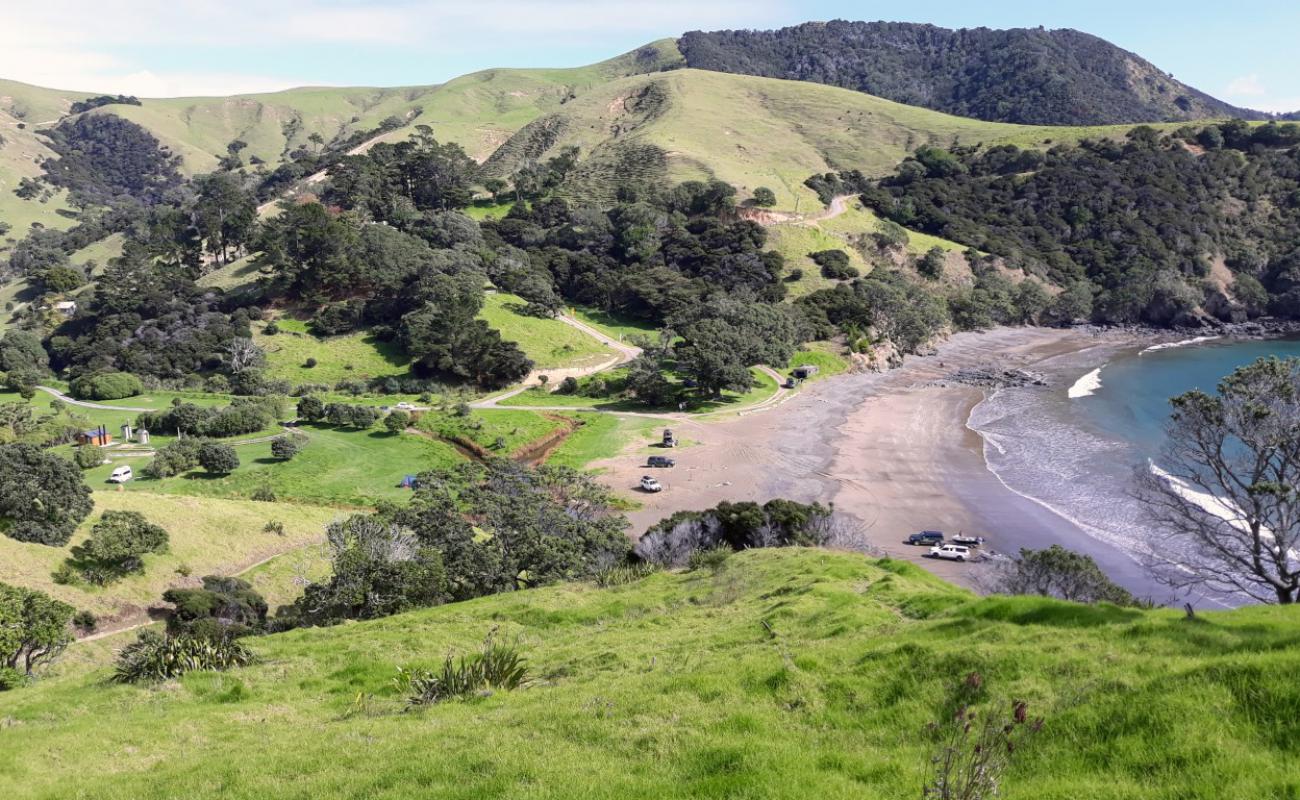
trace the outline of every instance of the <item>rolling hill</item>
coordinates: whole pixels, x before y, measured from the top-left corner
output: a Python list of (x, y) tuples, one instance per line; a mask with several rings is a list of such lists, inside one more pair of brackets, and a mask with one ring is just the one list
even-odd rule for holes
[(1263, 113), (1235, 107), (1180, 82), (1151, 63), (1100, 38), (1075, 30), (1018, 29), (996, 30), (985, 28), (950, 30), (923, 23), (816, 21), (774, 31), (737, 30), (687, 33), (678, 42), (689, 67), (816, 82), (853, 89), (914, 105), (985, 120), (1052, 125), (1109, 124), (1188, 120), (1220, 117), (1265, 118)]
[[(652, 798), (779, 797), (917, 798), (941, 736), (926, 726), (950, 718), (968, 674), (981, 675), (974, 708), (1009, 716), (1012, 698), (1046, 719), (1041, 732), (1022, 744), (999, 788), (1004, 798), (1193, 798), (1222, 800), (1293, 797), (1299, 787), (1294, 769), (1300, 653), (1295, 644), (1298, 608), (1276, 607), (1198, 614), (1077, 605), (1043, 598), (977, 598), (905, 564), (810, 548), (737, 553), (716, 568), (660, 574), (609, 589), (578, 583), (499, 595), (388, 618), (248, 639), (261, 663), (224, 673), (198, 672), (155, 686), (109, 685), (105, 661), (125, 637), (78, 646), (53, 675), (21, 691), (0, 694), (0, 795), (11, 798), (208, 798), (409, 797)], [(499, 642), (517, 643), (533, 680), (525, 689), (407, 709), (398, 668), (436, 667), (448, 653), (472, 653), (493, 630)]]

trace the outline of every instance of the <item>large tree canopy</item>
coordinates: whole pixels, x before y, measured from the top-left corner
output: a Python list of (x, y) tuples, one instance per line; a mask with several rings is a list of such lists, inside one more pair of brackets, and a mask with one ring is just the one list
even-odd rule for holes
[(89, 514), (93, 506), (89, 488), (83, 480), (80, 469), (68, 460), (29, 444), (0, 445), (0, 521), (4, 534), (16, 540), (62, 547), (68, 542), (79, 523)]

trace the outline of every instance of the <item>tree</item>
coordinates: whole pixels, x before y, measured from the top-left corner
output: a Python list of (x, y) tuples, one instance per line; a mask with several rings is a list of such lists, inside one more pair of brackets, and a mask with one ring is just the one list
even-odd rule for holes
[(290, 435), (276, 437), (271, 443), (271, 448), (272, 454), (275, 458), (286, 461), (291, 459), (301, 451), (302, 445), (296, 436)]
[(0, 583), (0, 665), (30, 676), (37, 666), (52, 661), (61, 653), (72, 638), (68, 625), (75, 611), (71, 605), (53, 599), (41, 592)]
[(401, 410), (394, 410), (387, 415), (384, 420), (384, 425), (387, 431), (392, 434), (400, 434), (411, 424), (411, 415), (405, 411)]
[(73, 380), (70, 385), (70, 390), (75, 398), (88, 400), (116, 400), (137, 395), (144, 389), (141, 380), (133, 374), (122, 372), (103, 373), (84, 375)]
[(193, 212), (194, 222), (205, 243), (206, 250), (222, 264), (229, 262), (233, 250), (236, 254), (253, 239), (257, 220), (257, 201), (252, 192), (245, 189), (241, 175), (228, 172), (222, 172), (197, 177), (194, 182), (197, 195)]
[(89, 488), (82, 478), (80, 471), (72, 462), (30, 444), (0, 445), (0, 521), (4, 534), (15, 540), (57, 546), (65, 546), (78, 524), (90, 513), (93, 506)]
[(1167, 429), (1167, 447), (1154, 467), (1140, 477), (1141, 495), (1159, 532), (1148, 563), (1155, 576), (1174, 588), (1199, 588), (1226, 594), (1243, 594), (1261, 602), (1287, 604), (1300, 601), (1300, 359), (1271, 357), (1240, 368), (1219, 383), (1216, 396), (1196, 390), (1171, 398), (1173, 409)]
[(775, 193), (769, 188), (760, 186), (753, 190), (752, 198), (755, 205), (762, 207), (771, 207), (776, 205), (777, 199)]
[(317, 397), (311, 395), (307, 395), (299, 399), (297, 406), (297, 412), (300, 419), (309, 422), (318, 422), (324, 417), (325, 411), (325, 403)]
[(1085, 603), (1107, 602), (1119, 605), (1133, 605), (1137, 602), (1129, 592), (1111, 581), (1091, 557), (1071, 551), (1055, 544), (1042, 550), (1020, 549), (1019, 558), (1013, 560), (1002, 572), (994, 587), (997, 592), (1016, 595), (1038, 595)]
[(845, 251), (838, 249), (829, 249), (810, 253), (808, 257), (821, 268), (822, 275), (829, 279), (839, 280), (850, 279), (859, 277), (859, 271), (851, 265), (849, 256)]
[(144, 567), (143, 558), (144, 554), (165, 552), (170, 541), (166, 530), (150, 522), (139, 512), (109, 510), (95, 524), (87, 541), (73, 548), (71, 564), (93, 583), (107, 583), (131, 573), (142, 571)]
[(198, 452), (198, 461), (205, 471), (212, 474), (227, 474), (238, 468), (240, 464), (238, 456), (234, 448), (229, 445), (209, 442), (200, 446)]
[(164, 592), (163, 600), (175, 606), (167, 621), (168, 633), (173, 635), (184, 634), (204, 636), (210, 638), (241, 636), (264, 628), (269, 608), (264, 598), (248, 583), (238, 578), (210, 575), (202, 577), (202, 588), (172, 588)]

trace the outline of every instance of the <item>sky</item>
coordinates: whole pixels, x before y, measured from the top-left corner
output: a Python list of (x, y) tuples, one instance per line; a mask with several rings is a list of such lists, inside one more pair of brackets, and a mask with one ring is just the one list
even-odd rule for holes
[(576, 66), (602, 60), (654, 40), (695, 29), (774, 28), (811, 20), (842, 19), (926, 22), (948, 27), (1069, 27), (1095, 34), (1144, 57), (1186, 83), (1237, 105), (1273, 111), (1300, 110), (1300, 1), (1258, 0), (1239, 6), (1219, 0), (1086, 0), (1074, 3), (1012, 0), (928, 0), (924, 3), (822, 0), (6, 0), (0, 7), (0, 77), (69, 90), (121, 93), (150, 97), (247, 93), (307, 85), (395, 86), (432, 84), (487, 67)]

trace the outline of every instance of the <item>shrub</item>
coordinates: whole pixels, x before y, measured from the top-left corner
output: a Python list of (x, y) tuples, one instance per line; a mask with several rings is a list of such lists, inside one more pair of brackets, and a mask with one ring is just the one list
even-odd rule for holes
[(692, 570), (698, 570), (707, 569), (712, 572), (718, 572), (723, 566), (733, 551), (729, 546), (719, 545), (707, 549), (697, 550), (691, 554), (688, 560), (688, 567)]
[(4, 666), (0, 666), (0, 692), (16, 689), (25, 685), (28, 680), (27, 676), (22, 672), (16, 669)]
[(255, 656), (246, 646), (232, 638), (212, 638), (189, 635), (163, 635), (151, 630), (144, 630), (136, 641), (126, 646), (119, 655), (112, 680), (121, 683), (140, 683), (175, 678), (192, 671), (209, 670), (220, 671), (255, 663)]
[(199, 464), (198, 453), (203, 441), (191, 438), (187, 438), (172, 442), (156, 452), (154, 458), (142, 471), (148, 478), (161, 479), (176, 476), (195, 468)]
[(84, 400), (114, 400), (138, 395), (143, 389), (140, 379), (133, 374), (121, 372), (108, 372), (82, 376), (73, 380), (70, 385), (70, 391), (74, 397)]
[(240, 463), (237, 453), (232, 446), (218, 443), (204, 443), (198, 449), (198, 462), (206, 472), (219, 475), (229, 473), (238, 468)]
[(151, 523), (139, 512), (110, 510), (105, 512), (93, 527), (89, 538), (83, 543), (73, 548), (70, 563), (88, 582), (98, 585), (110, 583), (131, 573), (144, 570), (143, 554), (165, 552), (170, 538), (164, 529)]
[(753, 190), (752, 198), (755, 205), (762, 207), (771, 207), (775, 205), (777, 201), (776, 195), (770, 188), (760, 186)]
[(606, 588), (634, 583), (652, 574), (659, 572), (660, 566), (646, 562), (636, 563), (637, 564), (615, 566), (602, 570), (595, 575), (594, 580), (598, 587)]
[(575, 376), (566, 376), (560, 383), (555, 393), (566, 395), (573, 395), (577, 393), (579, 389), (579, 383)]
[(409, 706), (429, 705), (451, 699), (463, 699), (490, 694), (494, 690), (513, 690), (525, 685), (528, 678), (526, 664), (514, 646), (497, 644), (489, 634), (480, 653), (455, 659), (451, 654), (447, 655), (440, 671), (416, 670), (403, 673), (399, 680), (406, 684)]
[(273, 533), (280, 536), (285, 536), (285, 530), (283, 522), (276, 520), (269, 520), (263, 528), (263, 533)]
[(1016, 753), (1025, 740), (1041, 730), (1043, 719), (1028, 720), (1026, 702), (1012, 700), (1010, 715), (1004, 718), (990, 709), (980, 713), (971, 709), (971, 700), (982, 693), (982, 677), (977, 673), (971, 673), (950, 699), (949, 705), (956, 709), (950, 718), (930, 726), (930, 731), (940, 742), (939, 750), (930, 760), (929, 775), (923, 790), (923, 798), (938, 800), (989, 800), (998, 796), (1003, 777)]
[(298, 454), (302, 448), (302, 444), (296, 436), (287, 435), (278, 437), (272, 440), (271, 445), (271, 452), (274, 457), (285, 461), (290, 460)]
[(74, 627), (84, 632), (93, 632), (97, 626), (98, 620), (95, 614), (87, 610), (80, 610), (73, 616), (71, 621)]
[(917, 269), (920, 274), (930, 280), (937, 280), (942, 277), (946, 258), (946, 252), (943, 248), (936, 246), (929, 249), (917, 263)]
[(801, 268), (795, 268), (789, 272), (785, 279), (788, 282), (794, 283), (803, 279), (804, 273)]
[(251, 500), (259, 502), (276, 502), (277, 496), (273, 488), (268, 484), (261, 484), (251, 495)]
[(277, 321), (272, 321), (267, 323), (263, 330), (264, 335), (275, 335), (279, 333), (279, 327)]
[(389, 413), (384, 420), (384, 425), (387, 431), (392, 434), (398, 434), (404, 431), (411, 423), (411, 415), (405, 411), (400, 410), (396, 410)]
[(176, 606), (168, 619), (168, 629), (171, 634), (194, 633), (202, 629), (209, 635), (215, 634), (224, 637), (237, 637), (261, 630), (265, 626), (268, 610), (267, 602), (249, 583), (238, 578), (208, 575), (203, 577), (201, 588), (172, 588), (163, 593), (163, 600)]
[(105, 460), (101, 448), (88, 444), (78, 447), (74, 452), (73, 459), (77, 466), (83, 470), (95, 468), (103, 464)]
[(848, 254), (842, 250), (830, 249), (812, 253), (808, 255), (821, 269), (822, 275), (827, 278), (839, 280), (855, 278), (859, 276), (858, 270), (850, 264), (850, 260)]
[(313, 357), (308, 357), (304, 362), (303, 366), (306, 368), (315, 368), (318, 363), (317, 359)]

